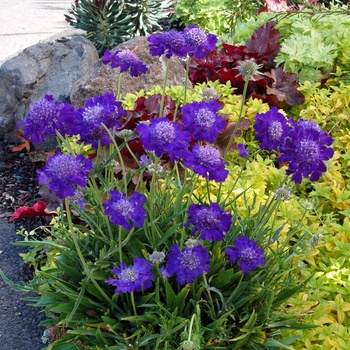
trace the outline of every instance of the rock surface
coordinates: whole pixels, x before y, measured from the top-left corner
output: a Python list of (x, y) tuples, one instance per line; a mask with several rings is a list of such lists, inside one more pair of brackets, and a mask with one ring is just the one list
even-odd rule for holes
[[(167, 59), (163, 56), (159, 57), (150, 56), (147, 37), (136, 37), (128, 41), (120, 44), (112, 51), (127, 49), (135, 53), (139, 58), (148, 68), (148, 72), (138, 77), (132, 77), (127, 72), (122, 75), (121, 92), (122, 97), (128, 92), (136, 92), (142, 89), (146, 90), (150, 88), (154, 85), (163, 85), (167, 63)], [(101, 60), (98, 60), (89, 71), (74, 84), (71, 96), (71, 102), (77, 107), (82, 107), (87, 99), (97, 95), (100, 95), (106, 92), (110, 92), (116, 95), (119, 76), (119, 68), (113, 69), (103, 64)], [(185, 70), (178, 58), (171, 58), (170, 61), (167, 83), (168, 86), (175, 85), (183, 85), (185, 78)]]
[(75, 36), (71, 38), (63, 38), (53, 41), (41, 42), (35, 45), (28, 47), (17, 56), (5, 62), (0, 68), (0, 139), (7, 138), (11, 138), (14, 130), (18, 121), (24, 119), (29, 111), (29, 105), (42, 99), (46, 93), (53, 95), (55, 99), (62, 100), (69, 99), (74, 83), (87, 72), (90, 67), (98, 60), (98, 54), (95, 48), (90, 41), (81, 36)]

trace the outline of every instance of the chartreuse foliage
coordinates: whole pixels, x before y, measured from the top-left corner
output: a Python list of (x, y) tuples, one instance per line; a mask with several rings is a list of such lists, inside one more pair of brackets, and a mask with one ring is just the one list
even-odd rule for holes
[(207, 0), (177, 0), (175, 6), (176, 14), (185, 25), (195, 24), (197, 25), (206, 31), (219, 35), (233, 32), (236, 24), (240, 21), (244, 21), (257, 12), (258, 9), (263, 5), (263, 1), (238, 1), (226, 0), (222, 1), (218, 0), (211, 1)]
[[(297, 312), (309, 323), (316, 324), (317, 328), (296, 332), (302, 337), (293, 345), (293, 349), (347, 349), (350, 336), (348, 329), (350, 312), (349, 304), (350, 288), (349, 280), (350, 270), (349, 258), (350, 236), (350, 153), (349, 120), (350, 86), (339, 80), (336, 72), (323, 88), (319, 83), (306, 82), (299, 88), (305, 97), (305, 104), (289, 108), (288, 115), (296, 119), (302, 118), (315, 121), (334, 137), (334, 157), (328, 163), (328, 171), (317, 184), (303, 183), (293, 189), (293, 196), (289, 201), (281, 203), (276, 216), (270, 219), (270, 224), (276, 228), (285, 223), (281, 231), (281, 235), (286, 235), (297, 221), (302, 217), (304, 241), (298, 251), (299, 255), (295, 261), (297, 268), (297, 274), (304, 278), (313, 276), (307, 286), (296, 297), (292, 297), (284, 307)], [(244, 175), (236, 182), (242, 166), (231, 164), (229, 177), (223, 186), (223, 193), (230, 193), (235, 184), (234, 195), (245, 193), (235, 201), (237, 210), (244, 218), (247, 214), (246, 203), (265, 202), (268, 195), (277, 189), (284, 176), (284, 168), (277, 169), (272, 158), (257, 156), (244, 163)], [(233, 121), (238, 119), (240, 96), (234, 94), (230, 86), (209, 82), (210, 88), (215, 89), (225, 103), (223, 111)], [(256, 113), (264, 113), (269, 109), (268, 105), (256, 99), (250, 99), (245, 103), (243, 115), (252, 123)], [(237, 141), (244, 141), (251, 152), (257, 151), (257, 145), (252, 136), (253, 131), (250, 126)], [(188, 100), (201, 100), (201, 94), (207, 87), (203, 84), (196, 86), (188, 92)], [(180, 93), (180, 88), (172, 87), (166, 92), (175, 99)], [(198, 196), (202, 194), (206, 185), (202, 181), (202, 185), (197, 191)], [(129, 94), (126, 99), (131, 106), (132, 98)], [(159, 92), (160, 88), (155, 87), (151, 92)], [(215, 193), (215, 185), (210, 192)]]

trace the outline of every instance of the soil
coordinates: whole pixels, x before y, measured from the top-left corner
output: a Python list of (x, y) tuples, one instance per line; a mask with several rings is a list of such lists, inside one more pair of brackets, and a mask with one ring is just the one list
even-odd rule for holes
[[(40, 199), (36, 173), (36, 169), (43, 167), (43, 162), (32, 161), (25, 149), (17, 152), (12, 152), (14, 145), (7, 144), (0, 140), (0, 268), (7, 277), (16, 284), (23, 285), (31, 279), (33, 271), (25, 264), (19, 254), (25, 252), (26, 248), (13, 245), (14, 242), (22, 240), (22, 236), (17, 234), (17, 230), (25, 229), (30, 231), (44, 224), (46, 219), (41, 217), (22, 219), (9, 223), (10, 218), (17, 208), (24, 206), (31, 206)], [(46, 347), (41, 338), (45, 329), (38, 325), (45, 317), (43, 310), (29, 305), (24, 299), (30, 295), (18, 293), (0, 278), (0, 307), (2, 314), (0, 321), (0, 349), (5, 350), (38, 350)]]

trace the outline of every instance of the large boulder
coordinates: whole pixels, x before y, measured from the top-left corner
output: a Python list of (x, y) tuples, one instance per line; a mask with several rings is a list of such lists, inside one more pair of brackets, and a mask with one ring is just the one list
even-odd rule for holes
[[(163, 56), (159, 57), (155, 57), (150, 54), (147, 37), (136, 37), (128, 41), (120, 44), (114, 48), (111, 52), (127, 49), (135, 53), (139, 58), (148, 68), (147, 73), (137, 77), (133, 77), (127, 72), (123, 73), (121, 84), (121, 97), (129, 92), (134, 93), (142, 89), (146, 90), (150, 88), (154, 85), (163, 85), (167, 63), (167, 59)], [(83, 107), (86, 99), (109, 92), (116, 95), (117, 93), (119, 74), (119, 68), (114, 69), (109, 66), (104, 65), (101, 60), (98, 60), (89, 71), (74, 84), (71, 96), (71, 102), (76, 107)], [(185, 80), (185, 70), (182, 64), (178, 58), (171, 57), (167, 81), (167, 85), (183, 85)]]
[(14, 130), (18, 121), (25, 119), (29, 111), (29, 105), (42, 99), (45, 94), (50, 94), (58, 101), (69, 100), (74, 83), (87, 72), (90, 67), (98, 60), (98, 54), (93, 44), (82, 36), (74, 36), (69, 38), (62, 37), (53, 41), (41, 42), (35, 45), (28, 47), (17, 56), (5, 62), (0, 68), (0, 139), (7, 138), (11, 138)]

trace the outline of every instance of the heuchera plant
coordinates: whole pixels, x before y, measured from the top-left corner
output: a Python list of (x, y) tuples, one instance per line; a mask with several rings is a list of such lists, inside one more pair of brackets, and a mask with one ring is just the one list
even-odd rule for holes
[(298, 90), (298, 77), (294, 74), (284, 72), (282, 67), (277, 67), (275, 61), (280, 49), (280, 45), (277, 42), (280, 37), (278, 30), (274, 28), (276, 22), (268, 22), (261, 27), (254, 31), (252, 38), (247, 41), (245, 46), (235, 46), (223, 43), (221, 49), (210, 51), (204, 59), (193, 59), (190, 66), (189, 75), (190, 81), (194, 84), (217, 80), (224, 84), (229, 81), (239, 94), (243, 93), (244, 79), (239, 69), (242, 62), (250, 60), (255, 62), (259, 69), (260, 74), (248, 83), (247, 96), (261, 99), (271, 105), (281, 107), (288, 105), (297, 105), (304, 102), (303, 96)]
[[(252, 156), (241, 141), (238, 147), (240, 156), (230, 150), (238, 134), (243, 139), (244, 122), (242, 112), (250, 83), (260, 80), (259, 65), (269, 63), (270, 57), (266, 56), (252, 65), (251, 57), (238, 64), (237, 76), (244, 81), (239, 117), (232, 126), (220, 111), (224, 106), (219, 97), (211, 94), (202, 100), (179, 105), (163, 94), (138, 99), (133, 110), (126, 111), (117, 97), (109, 93), (88, 99), (84, 108), (68, 108), (69, 118), (62, 112), (62, 106), (46, 97), (33, 108), (31, 118), (22, 124), (28, 137), (51, 135), (52, 127), (44, 124), (40, 130), (37, 126), (45, 114), (41, 110), (47, 108), (58, 118), (56, 132), (62, 150), (49, 158), (45, 167), (38, 172), (40, 183), (62, 200), (45, 238), (23, 243), (33, 247), (32, 256), (26, 256), (32, 262), (42, 249), (48, 250), (47, 258), (36, 265), (35, 278), (22, 291), (34, 291), (39, 295), (31, 300), (44, 307), (48, 318), (41, 325), (61, 328), (61, 337), (53, 340), (48, 349), (63, 346), (113, 350), (132, 349), (261, 349), (281, 347), (287, 349), (297, 338), (282, 338), (282, 328), (309, 328), (301, 322), (299, 313), (284, 315), (280, 307), (308, 283), (308, 279), (301, 281), (293, 275), (293, 262), (304, 236), (301, 222), (295, 221), (286, 235), (282, 233), (284, 224), (276, 228), (270, 221), (280, 204), (290, 199), (289, 187), (303, 180), (317, 181), (326, 170), (326, 161), (332, 157), (331, 138), (315, 123), (288, 119), (273, 106), (266, 113), (255, 116), (255, 138), (263, 155), (266, 150), (277, 152), (286, 165), (286, 176), (267, 197), (266, 202), (258, 204), (255, 199), (246, 197), (246, 190), (235, 192), (238, 179), (245, 176), (245, 163)], [(164, 54), (169, 58), (173, 55), (187, 56), (188, 62), (212, 50), (213, 37), (191, 27), (197, 33), (198, 43), (185, 35), (186, 31), (157, 34), (149, 38), (151, 53), (156, 56)], [(118, 61), (106, 53), (107, 61), (128, 72), (127, 62), (119, 60), (132, 57), (129, 63), (134, 67), (138, 57), (118, 53)], [(73, 135), (80, 143), (89, 144), (95, 152), (87, 157), (76, 153), (70, 141)], [(237, 210), (240, 199), (245, 201), (248, 216), (241, 216)], [(224, 183), (234, 176), (238, 176), (228, 192), (223, 191)], [(229, 160), (241, 166), (238, 172), (230, 173)], [(224, 141), (216, 141), (226, 133)], [(266, 146), (271, 139), (273, 147)]]

